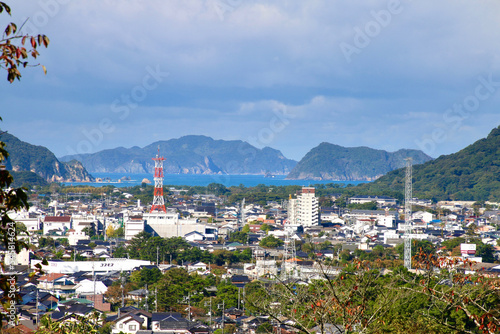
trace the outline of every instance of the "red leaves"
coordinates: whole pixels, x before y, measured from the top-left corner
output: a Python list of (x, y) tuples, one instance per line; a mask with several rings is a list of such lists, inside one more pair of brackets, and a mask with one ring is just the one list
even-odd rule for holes
[(33, 48), (36, 48), (37, 44), (36, 46), (36, 41), (35, 37), (31, 37), (31, 44)]
[(11, 10), (9, 6), (3, 2), (0, 2), (0, 13), (2, 13), (5, 8), (5, 10), (9, 15), (11, 15)]
[(5, 30), (5, 35), (8, 36), (11, 34), (13, 34), (17, 31), (17, 27), (14, 23), (10, 23), (9, 26), (8, 24)]

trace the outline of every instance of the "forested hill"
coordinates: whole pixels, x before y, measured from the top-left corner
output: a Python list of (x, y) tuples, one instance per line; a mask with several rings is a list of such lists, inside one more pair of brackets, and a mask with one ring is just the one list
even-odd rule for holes
[[(50, 150), (42, 146), (38, 146), (22, 141), (13, 135), (4, 132), (0, 137), (0, 141), (6, 143), (5, 147), (9, 154), (9, 157), (5, 164), (6, 169), (16, 172), (26, 172), (17, 174), (21, 176), (28, 181), (33, 181), (37, 178), (28, 174), (33, 172), (47, 182), (71, 182), (94, 181), (94, 179), (79, 162), (75, 161), (64, 162), (60, 162)], [(37, 179), (37, 184), (41, 181)]]
[[(413, 195), (422, 198), (441, 200), (469, 200), (482, 201), (487, 200), (500, 201), (500, 127), (492, 130), (486, 138), (479, 140), (458, 152), (450, 155), (445, 155), (421, 165), (414, 166), (413, 173)], [(372, 183), (362, 186), (369, 191), (376, 191), (387, 188), (403, 192), (405, 172), (403, 168), (389, 173)]]
[(160, 155), (165, 158), (164, 165), (164, 173), (199, 174), (264, 174), (268, 173), (286, 175), (296, 165), (296, 161), (285, 158), (280, 151), (267, 147), (259, 149), (246, 142), (238, 140), (231, 141), (221, 140), (215, 140), (209, 137), (192, 135), (166, 141), (159, 141), (145, 147), (119, 148), (104, 150), (96, 153), (61, 157), (62, 162), (77, 158), (91, 172), (153, 173), (154, 165), (152, 158), (156, 156), (158, 148), (160, 146)]
[(420, 150), (410, 150), (404, 149), (393, 152), (388, 152), (365, 147), (357, 147), (349, 148), (324, 142), (310, 151), (297, 165), (286, 178), (291, 179), (337, 180), (373, 180), (395, 169), (402, 167), (405, 163), (404, 159), (408, 157), (412, 157), (415, 163), (423, 163), (432, 159)]

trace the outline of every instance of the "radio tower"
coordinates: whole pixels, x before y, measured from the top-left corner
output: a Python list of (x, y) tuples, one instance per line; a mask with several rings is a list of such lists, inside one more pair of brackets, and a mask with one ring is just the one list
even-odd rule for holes
[(411, 224), (411, 214), (412, 192), (412, 158), (406, 158), (406, 166), (405, 189), (405, 219), (404, 242), (404, 265), (409, 271), (411, 268), (411, 239), (410, 234), (412, 229)]
[(163, 162), (166, 158), (160, 157), (159, 149), (160, 150), (158, 145), (158, 153), (155, 158), (151, 159), (155, 161), (155, 164), (154, 183), (155, 183), (153, 203), (151, 209), (151, 213), (155, 211), (155, 210), (160, 211), (166, 212), (163, 195)]

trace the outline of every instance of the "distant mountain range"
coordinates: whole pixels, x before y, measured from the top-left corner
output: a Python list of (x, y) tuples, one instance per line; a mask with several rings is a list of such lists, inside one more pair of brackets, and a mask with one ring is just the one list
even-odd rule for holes
[[(413, 193), (416, 197), (438, 200), (460, 200), (483, 201), (489, 200), (498, 202), (500, 197), (500, 126), (491, 131), (486, 138), (479, 140), (456, 153), (448, 155), (444, 155), (420, 165), (413, 166)], [(390, 172), (372, 183), (363, 185), (364, 193), (374, 193), (391, 190), (404, 193), (405, 168)]]
[(280, 151), (267, 147), (259, 149), (246, 142), (238, 140), (231, 141), (215, 140), (209, 137), (197, 135), (191, 135), (165, 141), (158, 141), (145, 147), (119, 148), (105, 150), (91, 154), (74, 155), (61, 157), (61, 161), (79, 160), (89, 172), (154, 173), (154, 162), (152, 158), (156, 156), (159, 147), (161, 156), (165, 157), (164, 166), (164, 173), (196, 174), (264, 174), (287, 175), (298, 162), (285, 158)]
[(6, 169), (12, 171), (15, 176), (21, 177), (31, 183), (35, 183), (40, 184), (44, 182), (81, 182), (94, 181), (94, 179), (85, 169), (81, 163), (75, 160), (66, 162), (60, 162), (51, 151), (42, 146), (36, 146), (20, 140), (16, 137), (8, 133), (4, 133), (0, 135), (0, 140), (6, 144), (5, 148), (9, 152), (9, 157), (5, 164)]
[(358, 147), (348, 148), (324, 142), (307, 153), (289, 174), (286, 179), (340, 180), (341, 181), (352, 181), (356, 180), (371, 181), (376, 179), (384, 175), (388, 172), (406, 165), (404, 159), (409, 157), (413, 158), (414, 164), (420, 164), (433, 159), (421, 151), (417, 150), (402, 149), (392, 153), (381, 150), (372, 149), (367, 147)]

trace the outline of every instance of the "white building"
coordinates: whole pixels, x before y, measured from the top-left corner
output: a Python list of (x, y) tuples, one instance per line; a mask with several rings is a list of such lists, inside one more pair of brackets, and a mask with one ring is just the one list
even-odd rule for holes
[(44, 218), (43, 229), (43, 234), (47, 236), (50, 232), (54, 232), (59, 235), (64, 235), (66, 231), (71, 228), (72, 220), (71, 216), (47, 216)]
[(16, 211), (12, 211), (8, 212), (9, 217), (15, 221), (19, 223), (23, 223), (26, 228), (27, 232), (33, 232), (37, 230), (40, 230), (41, 222), (40, 216), (38, 216), (34, 218), (30, 218), (29, 213), (28, 211), (24, 210), (17, 212)]
[(214, 225), (204, 224), (198, 222), (197, 219), (179, 219), (179, 214), (175, 212), (169, 212), (165, 213), (159, 212), (155, 212), (151, 213), (143, 214), (144, 221), (148, 231), (151, 230), (153, 234), (164, 238), (179, 237), (184, 237), (193, 232), (198, 232), (204, 236), (204, 240), (217, 240), (218, 236), (218, 227)]
[(423, 221), (423, 222), (430, 223), (433, 219), (434, 221), (435, 216), (431, 213), (429, 212), (419, 211), (412, 214), (412, 219), (415, 220), (419, 219)]
[(124, 220), (124, 236), (126, 240), (131, 240), (133, 237), (139, 233), (144, 231), (145, 226), (145, 222), (143, 216), (140, 215), (134, 216), (125, 215)]
[(101, 295), (107, 292), (107, 288), (108, 289), (104, 283), (100, 281), (95, 281), (87, 279), (85, 279), (80, 282), (75, 288), (75, 292), (80, 295)]
[(139, 260), (123, 258), (109, 258), (104, 261), (51, 261), (49, 260), (47, 265), (43, 265), (41, 260), (31, 260), (31, 265), (32, 269), (36, 269), (35, 264), (42, 264), (42, 270), (46, 273), (55, 273), (72, 274), (79, 271), (94, 272), (128, 271), (132, 271), (134, 268), (142, 266), (151, 265), (150, 261)]
[(319, 221), (319, 207), (318, 200), (315, 195), (315, 187), (303, 187), (301, 191), (297, 194), (297, 198), (292, 198), (289, 200), (288, 211), (288, 224), (292, 226), (303, 226), (305, 227), (318, 225)]
[(97, 226), (98, 222), (95, 216), (94, 215), (78, 214), (72, 216), (72, 228), (77, 232), (83, 232), (83, 230), (87, 228), (91, 229), (95, 231)]
[(362, 204), (366, 203), (375, 202), (380, 206), (394, 206), (397, 204), (397, 200), (393, 198), (386, 196), (378, 196), (362, 195), (358, 195), (360, 196), (356, 196), (349, 198), (349, 203), (352, 204)]
[(68, 236), (68, 241), (69, 245), (73, 246), (77, 245), (78, 241), (81, 240), (90, 240), (90, 237), (85, 234), (86, 233), (82, 231), (78, 231), (78, 232), (73, 229), (69, 229), (67, 234)]

